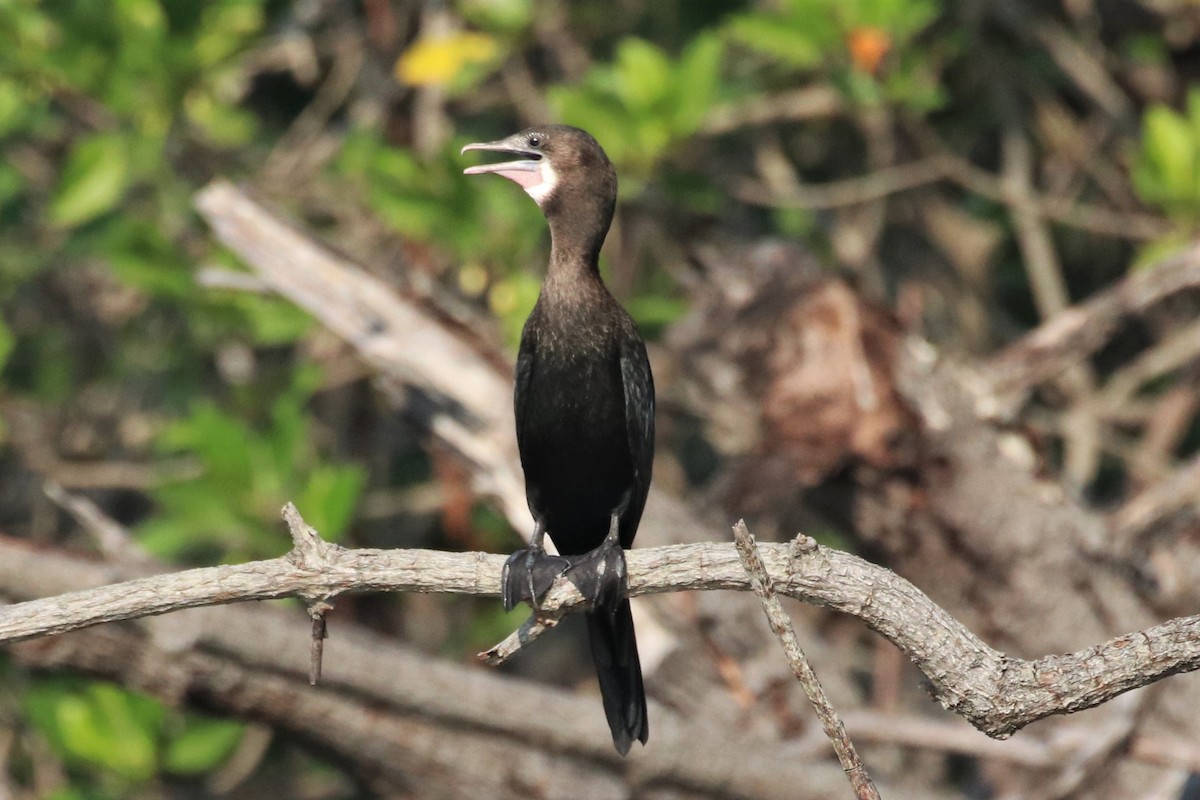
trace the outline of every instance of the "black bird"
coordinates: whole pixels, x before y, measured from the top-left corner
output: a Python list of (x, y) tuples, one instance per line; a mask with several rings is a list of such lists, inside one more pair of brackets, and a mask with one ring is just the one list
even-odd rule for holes
[[(649, 489), (654, 443), (654, 387), (644, 344), (632, 319), (604, 286), (597, 268), (600, 249), (612, 221), (617, 193), (616, 172), (600, 145), (586, 132), (569, 126), (549, 125), (523, 131), (500, 141), (467, 145), (462, 151), (481, 150), (517, 156), (519, 160), (469, 167), (466, 174), (496, 173), (517, 182), (539, 205), (551, 228), (551, 253), (548, 271), (538, 300), (524, 327), (517, 362), (515, 392), (516, 428), (529, 508), (536, 522), (530, 548), (512, 555), (505, 567), (504, 596), (506, 608), (526, 598), (534, 605), (556, 575), (564, 571), (595, 604), (585, 616), (604, 706), (616, 749), (624, 756), (635, 738), (645, 744), (648, 734), (646, 703), (629, 601), (625, 596), (625, 552), (632, 545)], [(548, 533), (564, 558), (555, 560), (542, 551), (543, 536)]]

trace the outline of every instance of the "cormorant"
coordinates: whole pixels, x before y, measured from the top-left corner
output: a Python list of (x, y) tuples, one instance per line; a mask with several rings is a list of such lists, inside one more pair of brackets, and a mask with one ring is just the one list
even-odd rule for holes
[[(470, 167), (465, 174), (495, 173), (515, 181), (537, 202), (549, 224), (552, 239), (549, 268), (537, 302), (523, 329), (516, 371), (515, 394), (516, 429), (529, 507), (536, 522), (530, 546), (509, 558), (503, 579), (506, 609), (527, 598), (534, 606), (557, 574), (565, 572), (594, 605), (585, 616), (604, 706), (616, 749), (625, 756), (635, 738), (645, 744), (648, 734), (646, 703), (629, 601), (625, 596), (625, 560), (623, 550), (631, 547), (649, 489), (654, 443), (654, 387), (644, 344), (631, 317), (607, 290), (599, 275), (598, 256), (613, 217), (617, 193), (616, 172), (600, 145), (585, 131), (560, 124), (531, 128), (496, 142), (470, 144), (463, 148), (515, 155), (518, 160)], [(547, 557), (541, 545), (548, 533), (564, 558)]]

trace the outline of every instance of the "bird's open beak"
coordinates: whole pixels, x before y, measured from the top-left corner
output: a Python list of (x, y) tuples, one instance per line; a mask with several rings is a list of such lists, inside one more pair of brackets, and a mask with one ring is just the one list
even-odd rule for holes
[(465, 169), (463, 174), (470, 175), (494, 173), (510, 179), (527, 189), (541, 183), (543, 179), (541, 170), (542, 162), (541, 154), (525, 147), (519, 142), (511, 138), (490, 142), (469, 144), (462, 148), (461, 153), (475, 150), (480, 151), (493, 152), (523, 157), (516, 160), (472, 166)]

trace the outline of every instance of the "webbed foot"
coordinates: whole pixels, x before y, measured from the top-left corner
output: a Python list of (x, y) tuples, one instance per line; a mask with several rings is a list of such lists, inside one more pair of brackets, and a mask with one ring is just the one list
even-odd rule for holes
[(569, 569), (570, 563), (565, 557), (548, 555), (541, 547), (532, 546), (514, 553), (506, 560), (502, 574), (502, 601), (506, 611), (512, 610), (519, 602), (528, 601), (536, 612), (539, 608), (540, 599), (548, 591), (557, 577)]
[(627, 575), (625, 553), (619, 542), (617, 534), (617, 518), (614, 514), (609, 534), (599, 546), (585, 554), (571, 557), (567, 577), (592, 604), (596, 608), (602, 608), (614, 613), (625, 596)]

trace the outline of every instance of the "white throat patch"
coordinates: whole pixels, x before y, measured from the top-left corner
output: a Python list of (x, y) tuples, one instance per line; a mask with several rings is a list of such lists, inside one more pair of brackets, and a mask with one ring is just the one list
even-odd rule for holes
[(527, 194), (540, 206), (545, 199), (549, 196), (556, 186), (558, 178), (555, 172), (547, 159), (543, 158), (540, 165), (541, 182), (524, 188)]

